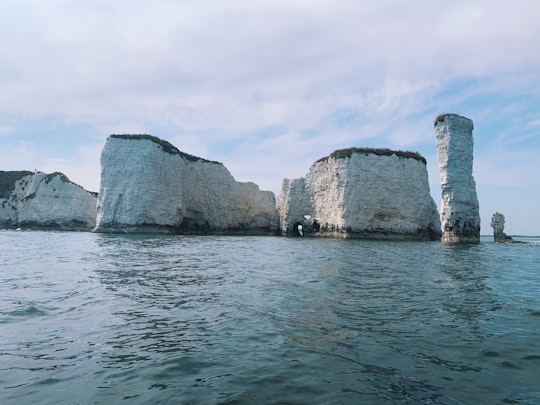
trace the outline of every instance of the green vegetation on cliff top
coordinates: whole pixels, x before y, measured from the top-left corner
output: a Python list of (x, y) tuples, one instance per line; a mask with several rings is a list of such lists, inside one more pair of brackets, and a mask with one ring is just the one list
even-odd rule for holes
[(434, 122), (434, 126), (437, 126), (438, 123), (444, 121), (446, 117), (455, 116), (453, 117), (463, 118), (469, 120), (470, 120), (469, 118), (462, 116), (458, 114), (452, 113), (441, 113), (435, 118)]
[(220, 162), (212, 161), (192, 155), (186, 153), (181, 151), (170, 143), (157, 137), (147, 134), (113, 134), (109, 136), (112, 138), (126, 139), (141, 140), (149, 140), (157, 144), (161, 147), (164, 152), (171, 154), (177, 154), (190, 161), (201, 161), (211, 163), (221, 164)]
[(399, 157), (406, 158), (411, 158), (417, 160), (426, 164), (426, 160), (423, 156), (416, 152), (406, 151), (393, 150), (386, 148), (378, 148), (356, 147), (350, 147), (352, 148), (340, 149), (333, 152), (328, 156), (326, 156), (317, 160), (316, 163), (324, 161), (330, 158), (340, 159), (349, 158), (354, 154), (372, 154), (382, 156), (388, 156), (395, 155)]

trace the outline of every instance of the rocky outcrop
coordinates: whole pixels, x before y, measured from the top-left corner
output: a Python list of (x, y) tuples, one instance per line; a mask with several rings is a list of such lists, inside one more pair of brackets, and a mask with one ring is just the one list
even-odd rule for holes
[(504, 215), (498, 212), (495, 212), (492, 217), (491, 222), (491, 226), (493, 230), (494, 242), (497, 243), (525, 243), (523, 242), (514, 240), (513, 238), (509, 236), (504, 233), (504, 229), (505, 219)]
[(306, 177), (292, 180), (285, 178), (277, 203), (280, 220), (280, 231), (284, 234), (296, 234), (301, 224), (303, 233), (321, 236), (355, 237), (360, 238), (436, 240), (440, 238), (441, 230), (437, 209), (429, 190), (428, 176), (425, 159), (417, 153), (367, 148), (352, 148), (336, 151), (327, 157), (320, 159), (312, 165)]
[(454, 114), (442, 114), (437, 117), (434, 124), (437, 144), (438, 161), (441, 177), (442, 199), (440, 214), (443, 234), (442, 242), (458, 243), (480, 242), (480, 222), (479, 207), (475, 183), (472, 173), (473, 165), (473, 122), (468, 118)]
[(261, 190), (253, 183), (238, 183), (222, 164), (193, 156), (180, 151), (170, 143), (149, 135), (110, 135), (101, 154), (101, 183), (98, 203), (96, 232), (206, 233), (225, 234), (274, 234), (277, 230), (277, 215), (274, 193)]
[(95, 226), (97, 194), (85, 190), (68, 179), (64, 174), (56, 172), (49, 174), (40, 172), (20, 171), (0, 171), (0, 227), (9, 228), (51, 229), (70, 230), (90, 230)]

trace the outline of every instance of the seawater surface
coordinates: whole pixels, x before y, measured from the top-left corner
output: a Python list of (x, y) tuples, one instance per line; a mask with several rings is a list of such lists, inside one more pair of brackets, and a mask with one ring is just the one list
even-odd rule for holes
[(0, 231), (0, 404), (66, 403), (97, 404), (131, 403), (230, 404), (288, 403), (293, 404), (453, 404), (540, 403), (540, 245), (496, 245), (487, 239), (476, 245), (447, 245), (436, 242), (402, 242), (270, 237), (113, 235), (84, 233)]

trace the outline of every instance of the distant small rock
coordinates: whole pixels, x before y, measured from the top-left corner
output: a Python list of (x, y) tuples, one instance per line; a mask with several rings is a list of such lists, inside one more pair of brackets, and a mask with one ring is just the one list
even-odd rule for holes
[(496, 212), (492, 215), (491, 226), (493, 229), (494, 243), (526, 243), (521, 241), (517, 241), (512, 238), (504, 233), (504, 229), (505, 219), (504, 215), (498, 212)]

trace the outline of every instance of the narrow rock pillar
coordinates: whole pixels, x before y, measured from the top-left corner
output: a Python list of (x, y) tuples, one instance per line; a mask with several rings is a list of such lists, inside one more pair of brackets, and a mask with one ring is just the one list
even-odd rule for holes
[(474, 178), (472, 174), (473, 162), (473, 121), (465, 117), (454, 114), (442, 114), (437, 117), (434, 124), (436, 136), (439, 169), (441, 176), (442, 200), (440, 210), (441, 222), (443, 234), (441, 241), (451, 243), (461, 243), (480, 242), (480, 224), (479, 207)]
[(492, 217), (491, 226), (493, 230), (494, 240), (495, 243), (519, 243), (518, 241), (514, 241), (512, 237), (509, 236), (504, 233), (505, 218), (504, 215), (498, 212), (495, 212)]

